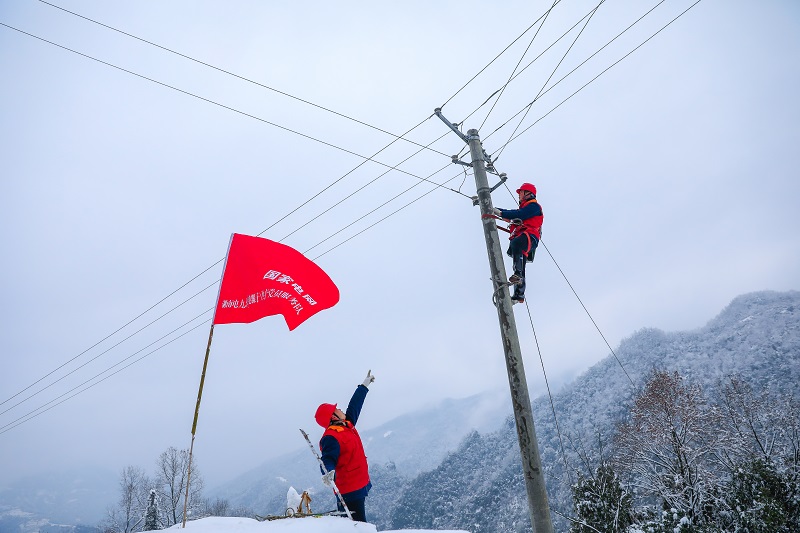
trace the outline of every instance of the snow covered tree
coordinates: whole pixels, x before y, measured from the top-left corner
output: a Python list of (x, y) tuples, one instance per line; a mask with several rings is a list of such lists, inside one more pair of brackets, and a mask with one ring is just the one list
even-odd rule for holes
[(625, 531), (627, 527), (633, 523), (633, 509), (632, 496), (622, 486), (616, 474), (610, 464), (604, 463), (594, 471), (592, 476), (579, 475), (579, 479), (572, 487), (575, 512), (577, 521), (573, 522), (571, 529), (571, 533), (587, 533), (591, 532), (614, 533)]
[(149, 494), (148, 503), (145, 516), (145, 522), (143, 531), (147, 531), (158, 530), (157, 512), (156, 495), (155, 489), (151, 489)]
[(716, 482), (713, 466), (716, 451), (725, 444), (725, 435), (719, 432), (720, 418), (717, 409), (707, 403), (700, 386), (686, 383), (677, 372), (654, 371), (647, 380), (644, 389), (634, 400), (629, 420), (618, 426), (615, 461), (618, 469), (629, 474), (633, 484), (645, 494), (655, 497), (666, 511), (688, 521), (689, 525), (700, 525), (704, 523), (711, 492)]
[(203, 500), (200, 505), (200, 512), (202, 516), (210, 516), (223, 517), (232, 516), (230, 503), (228, 500), (217, 497), (216, 499), (212, 501), (207, 499)]
[[(160, 455), (157, 462), (156, 489), (158, 493), (159, 511), (159, 520), (161, 528), (167, 528), (177, 523), (182, 522), (189, 463), (188, 458), (188, 450), (181, 450), (171, 447)], [(192, 513), (198, 510), (201, 503), (201, 495), (203, 487), (203, 480), (196, 466), (196, 461), (193, 460), (191, 475), (187, 513)]]
[(725, 500), (730, 511), (727, 527), (735, 531), (787, 533), (800, 531), (800, 485), (796, 475), (792, 476), (788, 469), (782, 473), (769, 461), (757, 459), (739, 468), (727, 488)]
[(108, 509), (107, 516), (102, 525), (104, 531), (110, 533), (131, 533), (138, 531), (144, 519), (147, 502), (147, 487), (151, 484), (141, 467), (128, 466), (122, 470), (119, 483), (120, 497), (116, 506)]
[(800, 449), (800, 407), (790, 395), (777, 395), (766, 389), (756, 393), (751, 385), (738, 376), (731, 376), (724, 385), (722, 401), (726, 431), (732, 436), (729, 445), (724, 451), (723, 461), (732, 473), (740, 463), (758, 461), (793, 462)]

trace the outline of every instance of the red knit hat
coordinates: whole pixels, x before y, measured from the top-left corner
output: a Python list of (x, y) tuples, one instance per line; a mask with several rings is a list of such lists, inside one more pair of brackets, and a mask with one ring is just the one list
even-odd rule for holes
[(326, 428), (328, 427), (333, 414), (337, 407), (337, 404), (321, 404), (318, 408), (315, 414), (315, 420), (321, 427)]

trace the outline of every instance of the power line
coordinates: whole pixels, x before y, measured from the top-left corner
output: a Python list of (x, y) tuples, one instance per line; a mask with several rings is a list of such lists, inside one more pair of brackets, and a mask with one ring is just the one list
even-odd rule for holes
[[(583, 27), (573, 41), (545, 82), (537, 95), (534, 99), (534, 103), (539, 98), (543, 91), (558, 69), (586, 28), (596, 12), (605, 1), (606, 0), (601, 0), (591, 13), (589, 17), (586, 21)], [(533, 103), (533, 102), (528, 106), (527, 110), (521, 119), (519, 123), (510, 137), (514, 135), (524, 120)], [(506, 143), (498, 152), (494, 159), (495, 163), (497, 161), (507, 145)]]
[[(304, 255), (321, 244), (355, 224), (359, 221), (362, 220), (371, 214), (379, 210), (412, 189), (424, 183), (420, 181), (410, 187), (399, 193), (382, 204), (376, 207), (361, 217), (332, 234), (310, 248), (304, 251)], [(444, 170), (450, 166), (448, 165), (428, 176), (432, 176)], [(435, 188), (428, 192), (432, 192), (437, 189)], [(403, 209), (409, 205), (407, 204)], [(384, 217), (381, 221), (386, 219)], [(455, 178), (451, 178), (449, 181)], [(439, 185), (441, 188), (443, 185)]]
[[(615, 66), (635, 52), (673, 23), (702, 1), (703, 0), (696, 0), (695, 2), (648, 38), (622, 57), (594, 77), (538, 119), (532, 124), (510, 139), (503, 145), (503, 147), (511, 143), (524, 134), (546, 117), (603, 75)], [(542, 94), (545, 94), (587, 61), (587, 59), (558, 82)], [(652, 11), (652, 9), (644, 15), (625, 30), (624, 29), (623, 33)], [(488, 138), (495, 133), (507, 123), (508, 121), (486, 137)], [(525, 108), (522, 108), (515, 116), (523, 112)], [(665, 1), (661, 0), (653, 9)], [(614, 41), (611, 40), (603, 48)]]
[[(124, 370), (190, 333), (201, 326), (210, 322), (210, 319), (200, 323), (178, 336), (132, 362), (83, 389), (68, 397), (56, 403), (56, 400), (60, 399), (97, 378), (150, 346), (163, 339), (187, 325), (203, 315), (213, 310), (212, 308), (205, 311), (144, 348), (103, 371), (70, 390), (0, 428), (0, 434), (5, 433), (57, 406), (92, 388), (100, 383)], [(43, 408), (51, 404), (54, 404), (46, 409)]]
[[(359, 155), (354, 152), (303, 134), (230, 107), (183, 90), (93, 57), (0, 22), (0, 24), (8, 28), (84, 57), (163, 86), (247, 116), (321, 143), (354, 155)], [(123, 329), (200, 276), (214, 266), (220, 263), (222, 258), (185, 284), (118, 329), (35, 382), (6, 400), (0, 406), (32, 387)], [(368, 161), (379, 163), (389, 168), (379, 178), (385, 175), (393, 169), (423, 181), (428, 181), (427, 178), (423, 178), (402, 170), (397, 167), (409, 159), (407, 158), (397, 165), (391, 166), (375, 161), (374, 157), (358, 156), (364, 159), (361, 164), (342, 176), (314, 195), (292, 211), (258, 234), (261, 235), (270, 229), (293, 212), (307, 204), (311, 200), (327, 190), (353, 172)], [(375, 154), (375, 156), (403, 137), (396, 135), (394, 141)], [(406, 135), (418, 127), (430, 117), (426, 118), (402, 135)], [(431, 144), (424, 146), (414, 143), (423, 147), (413, 155), (416, 155), (425, 149), (429, 149)], [(469, 197), (458, 191), (448, 189), (458, 194)], [(430, 182), (438, 188), (443, 186), (434, 182)], [(344, 199), (350, 198), (354, 193)]]
[[(405, 134), (399, 136), (393, 133), (347, 115), (304, 99), (256, 81), (177, 51), (101, 22), (62, 7), (43, 0), (38, 0), (42, 3), (49, 6), (85, 20), (170, 53), (215, 70), (238, 79), (258, 86), (276, 93), (338, 116), (383, 133), (405, 141), (418, 146), (422, 145), (404, 137)], [(447, 155), (432, 149), (432, 151), (446, 156)]]
[[(570, 478), (570, 486), (572, 483), (571, 478), (571, 474), (561, 433), (560, 427), (546, 370), (532, 318), (532, 314), (528, 302), (525, 303), (539, 358), (551, 408), (555, 426), (559, 440), (561, 453), (565, 468)], [(606, 0), (601, 0), (597, 7), (593, 10), (589, 18), (551, 74), (545, 82), (540, 92), (544, 89), (578, 39), (598, 8)], [(545, 20), (535, 34), (522, 56), (509, 77), (509, 79), (503, 87), (503, 92), (514, 77), (517, 69), (544, 24)], [(496, 101), (490, 109), (481, 125), (481, 129), (488, 119), (492, 111), (502, 95), (502, 90)], [(496, 162), (500, 154), (493, 159)], [(508, 186), (506, 182), (506, 188), (508, 191)]]
[(74, 361), (106, 340), (110, 338), (143, 316), (207, 272), (216, 265), (223, 261), (223, 258), (213, 264), (170, 293), (141, 313), (102, 339), (59, 366), (50, 372), (10, 397), (0, 403), (1, 406), (28, 390), (68, 364)]
[[(188, 331), (173, 339), (156, 349), (148, 353), (100, 380), (53, 405), (45, 409), (43, 408), (49, 405), (95, 379), (144, 350), (167, 337), (195, 320), (201, 316), (213, 310), (213, 306), (194, 318), (175, 329), (131, 355), (118, 362), (72, 389), (9, 423), (4, 426), (0, 426), (0, 435), (42, 414), (72, 398), (86, 391), (105, 380), (138, 362), (150, 355), (208, 322), (208, 321), (199, 324)], [(314, 258), (316, 260), (356, 237), (360, 235), (396, 214), (400, 212), (437, 189), (439, 187), (435, 187), (399, 208), (368, 227), (355, 234)], [(391, 200), (398, 197), (414, 187), (423, 183), (419, 182)], [(455, 178), (457, 175), (438, 185), (442, 186)], [(208, 287), (213, 286), (222, 280), (217, 280)], [(318, 244), (320, 244), (331, 238), (329, 237)], [(157, 319), (159, 320), (168, 313)], [(440, 169), (437, 173), (444, 169)]]
[(632, 386), (635, 387), (635, 384), (625, 368), (621, 361), (592, 316), (588, 309), (586, 307), (571, 283), (543, 241), (540, 242), (550, 256), (562, 276), (565, 280), (582, 307), (616, 360), (628, 379)]
[(561, 454), (564, 462), (565, 468), (568, 474), (570, 481), (570, 485), (572, 485), (572, 479), (560, 428), (553, 399), (552, 393), (546, 371), (541, 350), (536, 333), (532, 318), (532, 314), (527, 300), (525, 303), (530, 324), (541, 365), (549, 400), (560, 445)]
[[(120, 345), (131, 338), (160, 320), (215, 285), (220, 280), (217, 280), (192, 296), (179, 304), (160, 316), (102, 352), (44, 387), (15, 404), (0, 413), (2, 415), (43, 392), (66, 378)], [(66, 363), (55, 370), (57, 370), (68, 364)], [(74, 361), (78, 356), (67, 362)], [(48, 373), (48, 377), (55, 371)], [(43, 378), (35, 383), (41, 382)], [(30, 389), (29, 385), (25, 390)]]
[(257, 116), (171, 85), (86, 54), (1, 22), (0, 25), (28, 36), (99, 63), (173, 90), (219, 107), (261, 122), (293, 134), (343, 152), (397, 171), (419, 179), (416, 175), (400, 169), (334, 144), (278, 124)]
[[(449, 167), (449, 164), (439, 170), (418, 181), (411, 187), (394, 197), (396, 198), (413, 188), (425, 182), (431, 183), (438, 188), (442, 188), (457, 193), (471, 200), (471, 197), (462, 192), (431, 181), (428, 179)], [(318, 215), (314, 219), (328, 212), (342, 204), (342, 203), (365, 189), (386, 175), (389, 171), (389, 169), (353, 192)], [(278, 241), (281, 242), (304, 227), (306, 225), (301, 225), (293, 231)], [(424, 148), (414, 153), (396, 165), (402, 164), (419, 154)], [(342, 231), (364, 217), (362, 217), (338, 231), (334, 235)], [(443, 138), (448, 133), (444, 133), (438, 138), (431, 143), (431, 144)], [(375, 211), (372, 211), (365, 216)], [(322, 243), (318, 243), (316, 246)]]
[(497, 104), (505, 91), (508, 85), (513, 78), (522, 61), (542, 29), (547, 18), (554, 7), (559, 0), (556, 0), (551, 8), (546, 12), (541, 24), (531, 39), (529, 43), (506, 82), (499, 91), (499, 94), (485, 117), (478, 130), (482, 130), (483, 127)]
[[(564, 32), (541, 52), (524, 67), (517, 72), (502, 86), (491, 95), (479, 106), (463, 119), (459, 124), (463, 124), (482, 107), (491, 100), (494, 95), (504, 91), (506, 87), (530, 67), (577, 27), (583, 20), (592, 15), (597, 8), (593, 8), (568, 29)], [(577, 68), (566, 75), (549, 89), (542, 94), (545, 94), (556, 85), (562, 81), (576, 70)], [(517, 116), (525, 110), (524, 108), (506, 121), (506, 123)], [(490, 134), (483, 139), (486, 140), (492, 135)], [(502, 125), (495, 130), (502, 128)]]
[[(450, 181), (455, 178), (452, 178), (441, 184), (432, 183), (437, 186), (436, 187), (417, 198), (408, 203), (399, 209), (391, 213), (374, 224), (373, 225), (350, 237), (344, 241), (343, 241), (332, 248), (328, 250), (322, 254), (320, 254), (317, 258), (321, 257), (321, 256), (326, 254), (342, 245), (350, 240), (371, 228), (390, 217), (396, 214), (404, 209), (417, 201), (425, 196), (426, 196), (435, 190), (437, 189), (435, 188), (443, 187), (444, 185), (444, 183), (448, 183)], [(176, 292), (190, 283), (200, 275), (203, 273), (200, 274), (188, 282), (172, 293), (157, 303), (152, 306), (151, 307), (148, 311), (154, 307), (165, 300), (170, 296)], [(624, 57), (619, 60), (610, 67), (604, 71), (603, 72), (588, 83), (583, 86), (579, 91), (583, 89), (584, 88), (595, 79), (601, 75), (606, 71), (617, 64), (618, 63), (623, 59), (632, 53), (633, 51), (632, 51)], [(49, 43), (62, 48), (66, 48), (54, 43), (51, 43), (48, 41), (32, 35), (25, 32), (21, 32), (26, 34)], [(701, 0), (698, 0), (698, 1), (685, 11), (680, 15), (674, 19), (673, 19), (672, 23), (673, 22), (687, 11), (696, 5)], [(104, 340), (115, 334), (117, 332), (125, 327), (130, 324), (133, 320), (127, 324), (116, 331), (104, 339), (102, 340)], [(415, 176), (412, 173), (412, 176), (417, 178), (421, 180), (420, 182), (415, 185), (416, 186), (422, 183), (422, 181), (427, 181), (426, 179)], [(330, 236), (313, 247), (315, 247), (333, 237), (333, 235)], [(334, 235), (339, 233), (348, 227), (352, 226), (353, 223), (350, 224), (341, 230), (340, 230), (334, 234)], [(204, 273), (211, 268), (220, 262), (221, 260), (219, 261), (204, 271), (202, 272)], [(17, 31), (21, 31), (15, 28), (8, 26), (5, 24), (0, 23), (1, 24)], [(468, 196), (461, 193), (459, 192), (461, 191), (456, 191), (452, 189), (448, 189), (454, 192), (456, 192), (465, 196)], [(573, 96), (578, 92), (577, 90), (576, 93), (574, 93), (563, 102), (562, 101), (562, 105), (564, 102)], [(515, 137), (511, 139), (506, 144), (506, 145), (508, 144), (519, 136), (519, 135)], [(376, 210), (374, 210), (372, 211), (366, 215), (365, 215), (358, 220), (362, 219), (370, 214)], [(365, 157), (365, 161), (361, 163), (363, 164), (367, 161), (366, 160), (370, 160), (370, 158), (366, 158)], [(548, 91), (553, 88), (553, 87), (558, 84), (554, 84), (554, 86), (551, 86), (548, 90)], [(530, 129), (530, 127), (525, 129), (520, 135), (529, 129)], [(400, 139), (402, 137), (396, 137), (395, 141)], [(640, 46), (635, 49), (634, 50), (634, 51), (640, 47), (644, 44), (643, 42)], [(410, 188), (408, 189), (402, 193), (400, 194), (403, 194), (409, 190), (410, 190)], [(99, 341), (98, 343), (91, 347), (97, 346), (96, 345), (103, 341)], [(16, 395), (14, 396), (16, 396), (25, 390), (27, 390), (27, 388), (25, 389)], [(120, 68), (113, 65), (111, 65), (109, 66), (114, 66), (114, 68)], [(79, 52), (74, 52), (77, 53), (80, 55), (84, 55), (85, 54), (80, 54)], [(144, 314), (143, 312), (142, 315), (139, 315), (140, 317), (147, 312), (146, 310)], [(70, 51), (74, 51), (67, 48), (66, 49)], [(395, 198), (399, 197), (401, 195), (397, 195)], [(74, 358), (71, 360), (67, 362), (70, 362), (75, 359)], [(75, 357), (77, 358), (81, 355), (83, 354), (79, 354), (80, 355)], [(556, 108), (559, 107), (561, 105), (560, 103), (558, 107), (557, 105)], [(391, 166), (389, 170), (391, 170), (393, 169)], [(104, 63), (104, 62), (97, 60), (98, 61), (102, 63)], [(659, 30), (656, 34), (660, 32), (661, 30)], [(124, 69), (119, 69), (124, 71), (126, 70)], [(365, 156), (358, 156), (363, 158)], [(8, 400), (6, 400), (6, 401), (2, 403), (6, 403)], [(650, 40), (649, 38), (645, 43)], [(134, 74), (138, 76), (140, 75), (133, 73)], [(62, 367), (67, 364), (66, 362)], [(651, 38), (655, 36), (655, 34), (651, 37)], [(162, 84), (159, 82), (155, 82), (160, 84)], [(85, 351), (87, 351), (92, 348), (90, 348)], [(53, 371), (54, 372), (59, 369), (57, 369)], [(554, 108), (551, 112), (556, 109)], [(540, 120), (543, 118), (545, 117), (541, 117)], [(353, 195), (351, 194), (348, 198)], [(89, 57), (91, 59), (95, 59), (93, 58)], [(144, 77), (146, 78), (144, 79), (150, 79), (148, 78)], [(559, 84), (560, 82), (562, 80), (559, 80)], [(173, 87), (167, 86), (168, 87), (172, 88)], [(190, 93), (186, 93), (189, 94), (191, 95), (192, 94)], [(322, 142), (324, 143), (322, 144), (328, 144), (326, 143)], [(561, 79), (563, 80), (566, 76), (565, 77)], [(154, 80), (149, 80), (152, 81), (156, 81)], [(216, 104), (215, 102), (211, 102), (211, 103), (215, 103)], [(35, 385), (35, 383), (32, 385), (31, 386)], [(165, 85), (167, 84), (163, 84), (161, 85)], [(258, 117), (254, 117), (252, 118), (256, 118)], [(404, 160), (405, 162), (408, 158), (405, 160)], [(389, 165), (385, 165), (383, 166), (387, 166)], [(440, 171), (442, 170), (444, 169), (440, 169)], [(180, 89), (176, 89), (179, 90), (180, 92)], [(192, 95), (193, 97), (194, 96), (196, 95)], [(663, 3), (664, 0), (662, 0)], [(595, 55), (597, 53), (596, 51)], [(574, 72), (574, 71), (575, 70), (571, 71)], [(201, 99), (203, 98), (201, 97), (200, 97)], [(385, 175), (385, 174), (386, 173), (382, 174)], [(431, 177), (433, 175), (432, 173)], [(329, 185), (328, 189), (330, 187)], [(302, 204), (305, 205), (305, 204), (306, 203)], [(668, 23), (667, 26), (669, 25)], [(661, 29), (663, 30), (664, 28)], [(130, 71), (125, 71), (128, 72)], [(416, 125), (415, 128), (417, 127)], [(414, 129), (413, 127), (412, 130)], [(291, 131), (293, 130), (288, 130)], [(354, 154), (357, 155), (359, 154)], [(437, 173), (439, 172), (438, 170)], [(374, 179), (373, 182), (375, 181)], [(332, 183), (331, 186), (333, 185)], [(549, 254), (549, 249), (548, 252)], [(563, 271), (562, 274), (563, 276)], [(602, 331), (601, 334), (602, 336)], [(606, 342), (608, 345), (607, 341)], [(610, 349), (610, 344), (609, 347)], [(46, 375), (45, 378), (47, 377)], [(11, 398), (8, 399), (10, 400)], [(183, 92), (182, 90), (181, 92)], [(545, 92), (547, 92), (546, 90)], [(217, 105), (219, 105), (218, 103)], [(224, 105), (223, 107), (225, 107)], [(244, 114), (246, 114), (245, 112)], [(547, 116), (546, 114), (545, 116)], [(301, 133), (300, 135), (302, 135)], [(436, 142), (435, 140), (434, 142)], [(418, 151), (417, 153), (419, 153)], [(414, 155), (416, 155), (415, 153)], [(372, 183), (371, 181), (370, 183)], [(360, 188), (359, 190), (361, 190)], [(358, 192), (357, 190), (356, 192)], [(355, 194), (354, 192), (353, 194)], [(271, 225), (270, 227), (272, 227)], [(264, 231), (266, 231), (265, 229)], [(135, 318), (134, 320), (136, 320)], [(83, 353), (85, 353), (84, 351)], [(61, 368), (60, 366), (59, 368)], [(50, 373), (52, 374), (52, 372)], [(48, 375), (50, 375), (49, 373)], [(43, 377), (42, 379), (44, 379)], [(39, 381), (41, 381), (40, 379)], [(30, 388), (29, 386), (28, 388)], [(1, 403), (0, 405), (2, 405)], [(671, 22), (670, 23), (671, 25)], [(277, 225), (277, 222), (276, 223)], [(274, 224), (273, 225), (274, 227)], [(573, 290), (574, 292), (574, 289)], [(576, 295), (577, 297), (577, 294)], [(587, 312), (588, 314), (588, 311)], [(162, 316), (163, 318), (163, 315)], [(590, 316), (591, 318), (591, 315)], [(596, 327), (596, 324), (595, 325)], [(613, 353), (613, 350), (612, 351)], [(624, 371), (624, 368), (623, 369)], [(630, 380), (630, 377), (629, 378)], [(38, 381), (37, 382), (38, 384)]]
[[(327, 254), (360, 235), (382, 222), (420, 200), (436, 190), (436, 187), (418, 197), (391, 213), (387, 215), (370, 226), (364, 229), (341, 242), (335, 246), (313, 258), (314, 261)], [(447, 183), (457, 177), (460, 173), (445, 182), (443, 183)]]
[(557, 4), (561, 2), (561, 0), (557, 0), (550, 9), (537, 19), (525, 30), (508, 45), (485, 66), (459, 89), (439, 107), (443, 109), (447, 104), (469, 85), (473, 81), (498, 59), (543, 18), (547, 16)]
[[(186, 94), (250, 117), (291, 132), (297, 133), (302, 136), (314, 140), (319, 140), (313, 138), (251, 115), (171, 86), (158, 81), (76, 51), (58, 44), (0, 22), (1, 25), (61, 48), (112, 67)], [(83, 355), (101, 343), (117, 333), (170, 297), (203, 274), (221, 262), (225, 258), (221, 258), (215, 263), (146, 310), (110, 334), (36, 381), (2, 402), (0, 406), (4, 404), (28, 390), (65, 366)], [(397, 167), (410, 158), (410, 157), (393, 166), (380, 163), (374, 160), (374, 155), (370, 157), (360, 156), (365, 160), (353, 169), (336, 180), (304, 202), (258, 234), (260, 236), (295, 211), (299, 209), (346, 177), (368, 161), (376, 162), (389, 168), (379, 178), (394, 169), (423, 181), (428, 181), (427, 178), (423, 178), (402, 170)], [(461, 195), (469, 197), (458, 191), (447, 188), (434, 182), (429, 182), (437, 187), (441, 187)], [(355, 153), (320, 140), (324, 144), (355, 155)], [(374, 154), (378, 154), (403, 137), (397, 136), (391, 143)], [(402, 135), (406, 135), (418, 127), (430, 117), (426, 118)], [(429, 149), (431, 143), (418, 151), (414, 155), (418, 154), (425, 149)], [(363, 190), (365, 186), (355, 192)], [(354, 193), (344, 199), (352, 197)], [(329, 208), (326, 212), (333, 208)]]

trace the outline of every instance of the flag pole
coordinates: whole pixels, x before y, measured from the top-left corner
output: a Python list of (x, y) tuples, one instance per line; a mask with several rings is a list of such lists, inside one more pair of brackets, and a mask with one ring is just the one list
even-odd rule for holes
[(214, 327), (214, 323), (216, 315), (216, 310), (218, 306), (222, 283), (233, 237), (233, 234), (231, 234), (223, 268), (223, 276), (221, 278), (213, 314), (211, 324), (205, 356), (201, 375), (194, 416), (191, 432), (192, 436), (189, 453), (187, 469), (187, 476), (184, 505), (182, 524), (182, 528), (185, 528), (187, 517), (188, 502), (190, 486), (191, 470), (194, 444), (201, 400), (213, 336)]

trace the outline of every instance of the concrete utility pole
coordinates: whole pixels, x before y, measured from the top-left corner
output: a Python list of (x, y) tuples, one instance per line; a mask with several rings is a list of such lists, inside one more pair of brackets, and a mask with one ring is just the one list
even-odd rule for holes
[[(496, 296), (497, 308), (520, 450), (532, 524), (534, 533), (552, 533), (553, 529), (551, 521), (548, 500), (535, 431), (531, 405), (512, 305), (507, 283), (507, 279), (497, 227), (494, 219), (482, 216), (482, 220), (490, 267)], [(470, 149), (481, 215), (492, 214), (493, 208), (491, 196), (491, 188), (488, 183), (485, 165), (485, 155), (477, 130), (470, 128), (465, 139)], [(438, 111), (439, 118), (446, 122)]]

